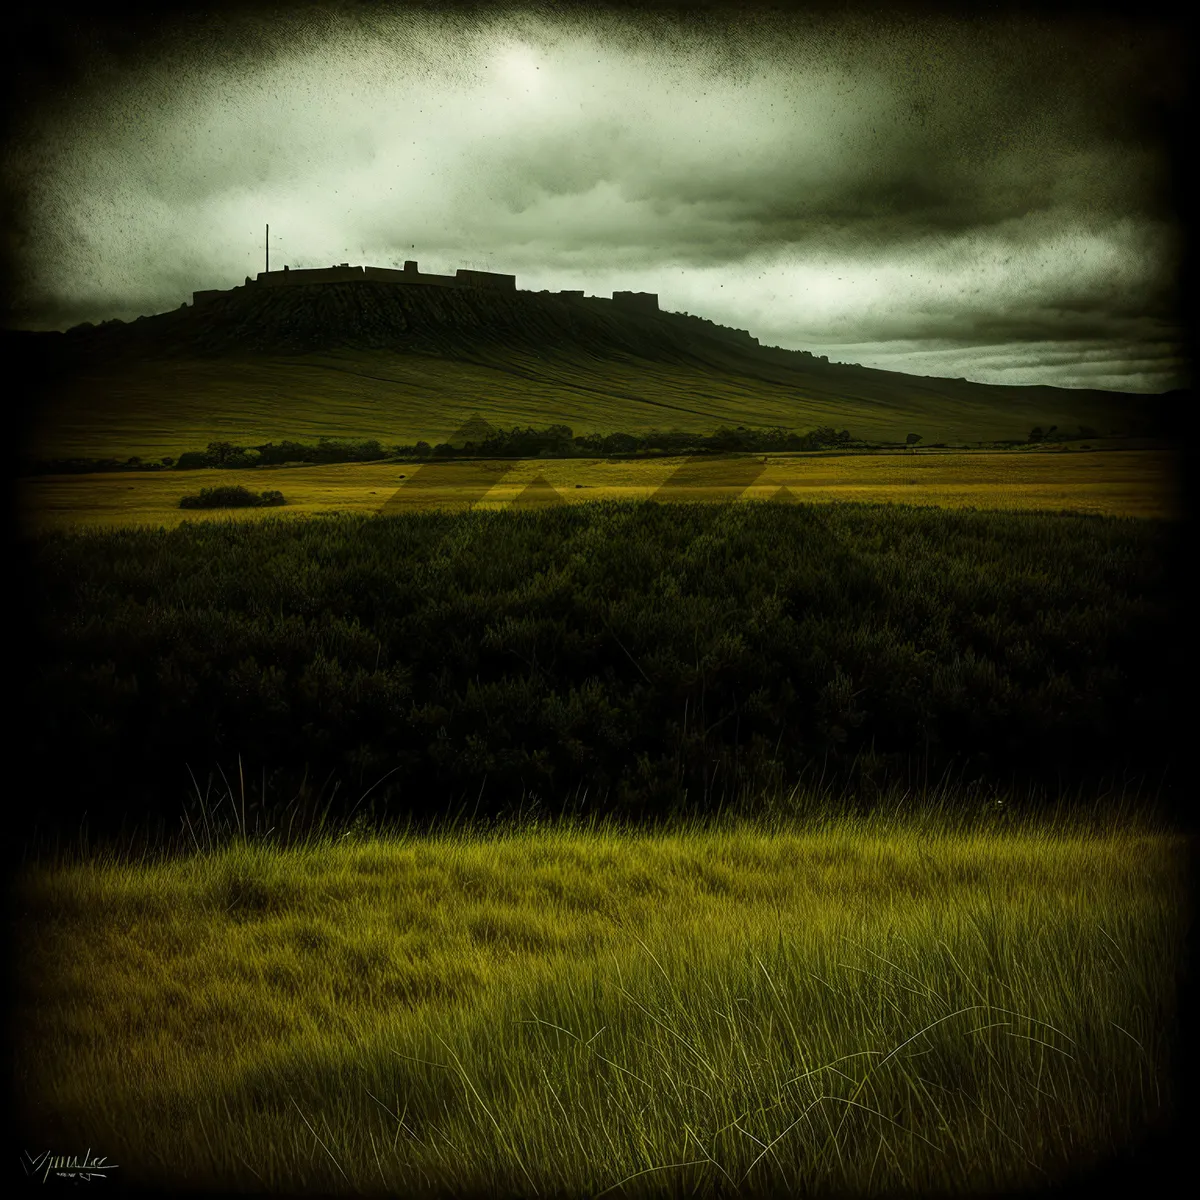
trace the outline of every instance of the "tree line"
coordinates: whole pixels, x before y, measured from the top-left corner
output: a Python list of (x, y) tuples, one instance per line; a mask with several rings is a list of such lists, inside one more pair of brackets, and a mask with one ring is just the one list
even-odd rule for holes
[(321, 438), (316, 444), (287, 439), (255, 445), (239, 445), (227, 440), (211, 441), (205, 449), (157, 459), (130, 458), (60, 458), (32, 463), (31, 474), (214, 469), (241, 469), (299, 463), (317, 465), (397, 459), (450, 459), (458, 457), (534, 458), (539, 457), (588, 458), (717, 453), (760, 453), (852, 448), (868, 445), (845, 430), (823, 427), (802, 433), (782, 428), (760, 429), (724, 426), (707, 435), (679, 431), (575, 435), (568, 425), (554, 424), (544, 428), (517, 427), (507, 430), (497, 429), (475, 440), (433, 443), (422, 439), (412, 444), (383, 445), (378, 439)]

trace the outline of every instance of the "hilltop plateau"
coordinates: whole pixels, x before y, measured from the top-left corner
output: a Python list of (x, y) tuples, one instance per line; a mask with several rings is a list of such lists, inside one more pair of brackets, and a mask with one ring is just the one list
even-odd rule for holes
[(677, 429), (698, 433), (726, 425), (847, 428), (856, 438), (895, 443), (918, 431), (926, 444), (1024, 440), (1033, 426), (1125, 436), (1159, 433), (1166, 397), (1043, 387), (1004, 387), (833, 364), (806, 352), (759, 346), (751, 336), (686, 314), (629, 311), (606, 299), (520, 291), (416, 287), (369, 281), (237, 288), (163, 314), (56, 332), (6, 332), (7, 356), (24, 380), (24, 399), (33, 416), (26, 447), (33, 457), (160, 455), (202, 446), (216, 437), (242, 442), (329, 436), (377, 437), (389, 443), (444, 437), (473, 412), (502, 427), (567, 423), (578, 433)]

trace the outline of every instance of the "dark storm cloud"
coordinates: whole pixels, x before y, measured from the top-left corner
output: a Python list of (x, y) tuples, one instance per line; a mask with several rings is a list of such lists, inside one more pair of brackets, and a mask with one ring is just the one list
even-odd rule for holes
[[(193, 288), (227, 286), (262, 268), (261, 226), (273, 225), (273, 263), (396, 262), (415, 256), (430, 270), (474, 265), (517, 272), (520, 287), (654, 290), (667, 308), (697, 312), (778, 343), (885, 365), (924, 342), (948, 374), (987, 378), (988, 346), (1078, 345), (1082, 372), (1093, 344), (1107, 340), (1125, 355), (1128, 387), (1171, 386), (1173, 366), (1149, 372), (1142, 345), (1177, 346), (1178, 215), (1173, 210), (1166, 118), (1183, 102), (1183, 60), (1169, 27), (1094, 20), (813, 18), (734, 8), (691, 20), (610, 12), (525, 10), (460, 19), (447, 13), (321, 10), (171, 28), (141, 50), (81, 52), (89, 72), (74, 87), (40, 98), (9, 161), (26, 199), (19, 318), (50, 325), (176, 306)], [(1032, 354), (1046, 382), (1078, 383), (1068, 363)]]
[(733, 63), (720, 72), (702, 73), (703, 56), (623, 65), (658, 69), (636, 86), (646, 116), (619, 121), (606, 112), (593, 121), (584, 102), (595, 89), (573, 72), (575, 87), (561, 92), (565, 112), (578, 96), (580, 113), (567, 130), (518, 129), (484, 161), (514, 187), (524, 209), (538, 193), (583, 195), (602, 180), (616, 184), (628, 200), (654, 203), (687, 221), (687, 208), (740, 229), (744, 239), (786, 243), (829, 235), (869, 242), (933, 231), (957, 232), (1045, 211), (1094, 221), (1139, 212), (1160, 215), (1168, 202), (1162, 131), (1138, 107), (1137, 86), (1148, 87), (1146, 59), (1172, 57), (1161, 42), (1123, 53), (1109, 41), (1085, 36), (1065, 54), (1049, 52), (1039, 27), (1014, 25), (992, 38), (961, 30), (877, 29), (871, 42), (826, 31), (755, 60), (765, 39), (744, 40)]

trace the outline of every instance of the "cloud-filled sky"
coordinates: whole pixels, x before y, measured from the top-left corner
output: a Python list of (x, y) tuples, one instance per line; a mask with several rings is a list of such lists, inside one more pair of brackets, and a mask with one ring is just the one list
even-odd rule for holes
[(497, 10), (313, 8), (275, 14), (235, 10), (177, 20), (138, 37), (68, 20), (46, 25), (56, 70), (27, 69), (25, 102), (15, 110), (5, 161), (16, 286), (7, 324), (45, 329), (175, 308), (196, 289), (230, 287), (263, 268), (265, 223), (270, 222), (272, 267), (419, 261), (424, 271), (476, 267), (516, 273), (521, 289), (654, 290), (663, 306), (750, 330), (760, 341), (889, 369), (978, 380), (1159, 391), (1187, 382), (1176, 279), (1184, 236), (1173, 198), (1170, 122), (1182, 106), (1186, 69), (1178, 29), (1146, 21), (1004, 15), (972, 20), (885, 12), (815, 17), (743, 6), (690, 17), (570, 8)]

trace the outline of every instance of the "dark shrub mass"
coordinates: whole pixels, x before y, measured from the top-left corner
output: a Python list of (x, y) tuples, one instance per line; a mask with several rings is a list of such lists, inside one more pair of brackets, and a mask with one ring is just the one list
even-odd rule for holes
[(45, 535), (36, 545), (35, 597), (47, 650), (32, 694), (30, 759), (45, 766), (40, 790), (83, 796), (94, 823), (111, 795), (124, 812), (156, 808), (176, 824), (189, 776), (238, 771), (278, 798), (326, 786), (351, 803), (368, 790), (386, 813), (427, 814), (463, 803), (482, 816), (532, 802), (632, 815), (706, 811), (746, 790), (787, 789), (801, 777), (849, 784), (865, 797), (887, 784), (954, 773), (968, 783), (1044, 782), (1049, 788), (1131, 772), (1172, 773), (1177, 737), (1169, 686), (1174, 618), (1166, 561), (1171, 529), (1160, 522), (1042, 513), (1005, 514), (892, 506), (595, 502), (547, 509), (188, 525), (178, 529)]

